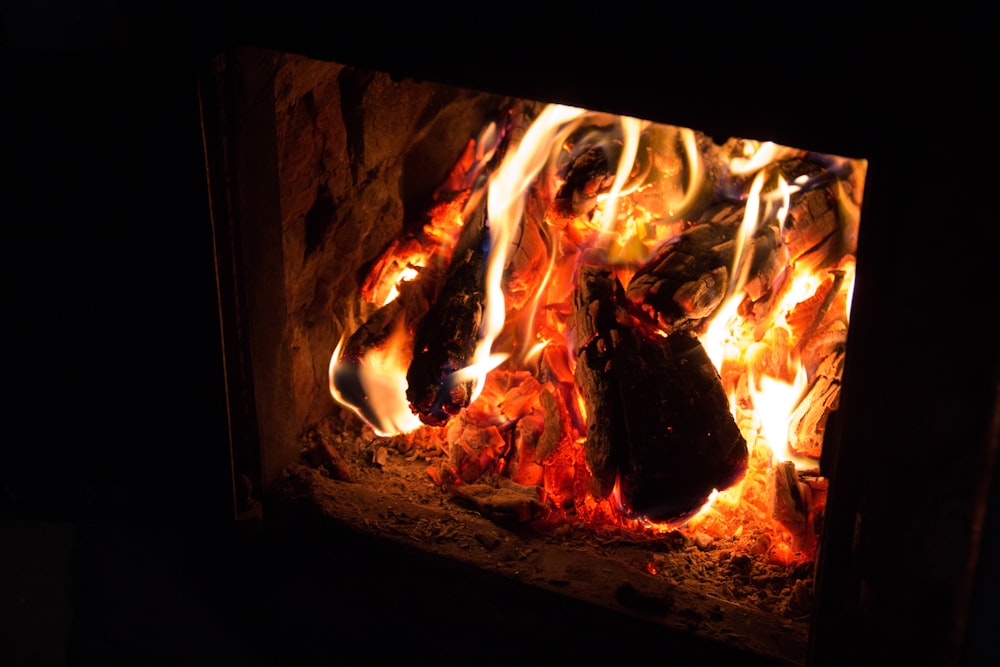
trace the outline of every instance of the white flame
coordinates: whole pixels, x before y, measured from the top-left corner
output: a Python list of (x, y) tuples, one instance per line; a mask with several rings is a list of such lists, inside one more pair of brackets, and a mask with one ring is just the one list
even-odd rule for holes
[(749, 385), (755, 412), (760, 422), (761, 431), (775, 456), (779, 461), (792, 461), (798, 469), (815, 467), (816, 461), (791, 453), (788, 444), (788, 436), (792, 413), (804, 394), (807, 387), (807, 375), (804, 367), (800, 364), (794, 382), (790, 383), (764, 375), (755, 380), (751, 376)]
[(605, 233), (612, 232), (616, 226), (618, 209), (617, 200), (630, 175), (634, 165), (640, 137), (643, 127), (642, 121), (634, 118), (622, 116), (621, 121), (623, 136), (623, 149), (613, 184), (604, 202), (601, 224), (601, 230)]
[(539, 173), (575, 126), (575, 122), (589, 112), (583, 109), (562, 105), (548, 105), (530, 127), (515, 150), (507, 154), (497, 171), (490, 180), (487, 205), (490, 239), (486, 280), (485, 313), (483, 324), (483, 335), (474, 353), (470, 367), (479, 370), (470, 400), (479, 396), (484, 385), (485, 373), (499, 364), (492, 350), (493, 343), (503, 328), (506, 316), (506, 302), (502, 287), (502, 278), (510, 245), (521, 223), (525, 195)]

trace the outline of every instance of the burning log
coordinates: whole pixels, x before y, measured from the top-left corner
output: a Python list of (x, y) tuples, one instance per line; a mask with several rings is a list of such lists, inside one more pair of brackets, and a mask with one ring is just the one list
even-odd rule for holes
[[(587, 147), (567, 166), (564, 176), (564, 183), (555, 196), (550, 213), (557, 219), (571, 220), (581, 216), (589, 216), (597, 205), (598, 195), (609, 190), (612, 186), (615, 176), (616, 167), (621, 151), (617, 144), (606, 145), (598, 144)], [(609, 155), (610, 148), (615, 150), (615, 155)]]
[(648, 337), (633, 328), (616, 349), (616, 362), (621, 370), (619, 386), (629, 438), (628, 456), (621, 475), (621, 495), (633, 511), (656, 521), (677, 519), (699, 509), (707, 500), (713, 489), (724, 489), (736, 482), (745, 473), (748, 455), (747, 445), (732, 416), (718, 373), (698, 340), (687, 333)]
[(620, 403), (617, 399), (616, 390), (618, 382), (616, 369), (613, 363), (612, 336), (617, 334), (615, 311), (614, 285), (608, 271), (584, 265), (580, 272), (574, 299), (571, 320), (577, 358), (574, 377), (586, 404), (586, 427), (585, 460), (593, 478), (592, 491), (596, 497), (606, 498), (612, 490), (623, 455), (621, 448), (627, 439)]
[(795, 453), (818, 460), (821, 456), (826, 426), (830, 415), (839, 408), (840, 380), (843, 371), (844, 355), (841, 351), (830, 355), (820, 364), (809, 388), (803, 399), (792, 413), (789, 429), (789, 447)]
[(604, 492), (617, 473), (623, 500), (630, 511), (656, 521), (676, 520), (696, 511), (706, 502), (713, 489), (728, 488), (745, 473), (748, 455), (747, 445), (732, 416), (719, 375), (698, 340), (683, 331), (664, 336), (648, 332), (631, 322), (621, 305), (624, 301), (621, 287), (603, 268), (583, 267), (575, 301), (574, 334), (578, 343), (577, 380), (587, 408), (586, 458), (598, 488)]
[(834, 237), (841, 227), (836, 210), (835, 196), (829, 188), (818, 188), (803, 194), (795, 199), (789, 211), (784, 240), (791, 261), (797, 261), (807, 253), (813, 252), (825, 242)]
[[(707, 211), (699, 222), (659, 247), (636, 272), (627, 289), (627, 296), (642, 317), (649, 320), (665, 331), (700, 331), (733, 290), (737, 278), (731, 274), (737, 255), (736, 237), (741, 210), (734, 204), (724, 204)], [(752, 299), (759, 298), (769, 290), (772, 281), (784, 267), (783, 259), (778, 251), (780, 239), (775, 225), (764, 225), (748, 243), (746, 258), (740, 263), (740, 271), (746, 273), (742, 281)]]
[(738, 245), (738, 233), (747, 209), (744, 201), (720, 201), (703, 211), (693, 226), (661, 245), (636, 273), (629, 285), (627, 295), (641, 313), (666, 331), (687, 330), (698, 332), (722, 304), (726, 296), (742, 287), (751, 301), (756, 302), (772, 292), (773, 284), (787, 266), (796, 262), (805, 262), (814, 267), (822, 264), (839, 238), (840, 222), (836, 207), (836, 198), (826, 181), (820, 179), (820, 166), (807, 160), (793, 159), (781, 163), (780, 170), (788, 182), (804, 177), (815, 179), (806, 191), (792, 195), (784, 230), (779, 229), (777, 219), (768, 217), (755, 231), (744, 247)]
[(441, 426), (470, 403), (474, 379), (455, 379), (454, 373), (470, 364), (480, 337), (485, 297), (485, 247), (489, 232), (485, 219), (485, 195), (464, 226), (441, 290), (434, 302), (419, 323), (414, 338), (414, 355), (406, 376), (408, 386), (406, 392), (412, 410), (425, 424)]

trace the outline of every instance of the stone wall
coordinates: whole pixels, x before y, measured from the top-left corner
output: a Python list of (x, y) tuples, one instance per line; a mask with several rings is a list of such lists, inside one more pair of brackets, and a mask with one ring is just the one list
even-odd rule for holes
[(389, 75), (291, 54), (275, 54), (275, 100), (282, 235), (287, 311), (286, 341), (291, 350), (296, 422), (304, 428), (337, 409), (328, 391), (329, 359), (342, 334), (359, 324), (359, 287), (366, 264), (421, 214), (434, 189), (441, 184), (466, 145), (503, 106), (504, 100), (498, 96), (408, 79), (393, 81)]

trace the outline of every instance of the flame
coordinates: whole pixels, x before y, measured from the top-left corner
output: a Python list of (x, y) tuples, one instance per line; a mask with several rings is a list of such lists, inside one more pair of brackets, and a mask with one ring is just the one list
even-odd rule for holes
[(730, 297), (725, 301), (711, 321), (707, 329), (699, 338), (706, 353), (717, 370), (722, 373), (724, 361), (734, 348), (732, 347), (736, 341), (735, 334), (735, 328), (738, 322), (738, 315), (737, 310), (742, 298), (742, 293)]
[(409, 337), (401, 323), (382, 347), (369, 349), (355, 364), (340, 360), (346, 337), (341, 338), (331, 357), (329, 369), (329, 386), (332, 397), (339, 403), (348, 407), (371, 425), (378, 435), (387, 436), (411, 432), (422, 426), (420, 420), (410, 409), (406, 394), (406, 374), (412, 354)]
[(424, 267), (423, 263), (409, 265), (400, 271), (397, 284), (392, 285), (384, 301), (378, 305), (383, 306), (395, 300), (400, 295), (398, 284), (404, 282), (408, 282), (418, 277), (419, 273), (416, 267)]
[(797, 151), (779, 145), (769, 141), (765, 142), (745, 141), (744, 146), (744, 155), (731, 158), (729, 165), (729, 172), (735, 175), (749, 175), (760, 171), (772, 163)]
[(803, 366), (799, 364), (794, 380), (790, 383), (766, 375), (751, 379), (749, 386), (755, 412), (760, 423), (760, 430), (778, 461), (793, 461), (798, 469), (814, 468), (816, 464), (813, 460), (795, 455), (788, 449), (788, 431), (791, 414), (802, 398), (807, 385), (807, 376)]
[(643, 123), (637, 119), (623, 116), (620, 120), (623, 132), (623, 150), (611, 189), (603, 199), (603, 208), (601, 212), (601, 231), (607, 234), (613, 231), (617, 224), (618, 198), (630, 175), (634, 164), (639, 144), (639, 137), (643, 127)]
[(535, 179), (569, 133), (575, 126), (574, 122), (588, 113), (583, 109), (562, 105), (549, 105), (542, 112), (524, 136), (514, 152), (507, 154), (488, 185), (487, 215), (489, 230), (489, 250), (487, 262), (485, 308), (482, 336), (475, 350), (469, 372), (476, 378), (471, 397), (472, 402), (481, 394), (487, 372), (503, 361), (504, 353), (493, 354), (493, 343), (503, 330), (506, 319), (506, 299), (501, 284), (511, 244), (522, 221), (525, 195)]
[(760, 210), (760, 196), (765, 180), (766, 173), (762, 170), (757, 172), (750, 189), (744, 211), (744, 217), (737, 233), (734, 258), (730, 274), (737, 278), (730, 281), (727, 291), (730, 296), (745, 283), (750, 266), (747, 260), (750, 243), (761, 221)]

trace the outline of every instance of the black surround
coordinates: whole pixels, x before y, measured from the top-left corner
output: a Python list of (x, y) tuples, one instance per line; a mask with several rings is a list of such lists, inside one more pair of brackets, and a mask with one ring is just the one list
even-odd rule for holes
[[(996, 594), (996, 488), (998, 337), (989, 322), (996, 305), (994, 172), (988, 166), (994, 122), (989, 63), (995, 59), (996, 34), (946, 32), (946, 27), (990, 28), (988, 9), (916, 18), (892, 15), (861, 17), (843, 3), (824, 9), (822, 32), (711, 7), (698, 10), (610, 8), (590, 1), (543, 13), (541, 3), (496, 6), (453, 2), (342, 8), (302, 3), (249, 3), (238, 15), (223, 8), (188, 18), (125, 12), (96, 47), (71, 52), (19, 50), (15, 98), (27, 101), (10, 125), (30, 132), (13, 154), (45, 177), (19, 173), (11, 218), (41, 221), (17, 228), (7, 283), (22, 285), (11, 302), (26, 317), (15, 374), (30, 395), (15, 406), (26, 418), (13, 434), (27, 445), (6, 457), (4, 515), (67, 520), (194, 516), (206, 506), (225, 516), (225, 444), (218, 434), (222, 401), (213, 316), (207, 205), (200, 167), (194, 78), (210, 56), (234, 45), (249, 44), (475, 88), (614, 111), (696, 128), (713, 135), (757, 138), (869, 160), (843, 401), (837, 424), (843, 439), (828, 467), (833, 478), (812, 663), (898, 662), (971, 665), (992, 649), (986, 601)], [(135, 355), (159, 349), (168, 371), (156, 382), (134, 370)], [(75, 443), (40, 436), (46, 425), (66, 434), (85, 424)], [(39, 149), (63, 158), (59, 170), (41, 158)], [(81, 361), (91, 384), (82, 393), (77, 379)], [(39, 85), (48, 75), (69, 95)], [(212, 437), (189, 436), (207, 420)], [(906, 30), (875, 30), (885, 24), (906, 24)], [(34, 472), (47, 466), (50, 474), (44, 484)], [(61, 181), (77, 196), (60, 194)], [(94, 488), (80, 491), (78, 476)]]

